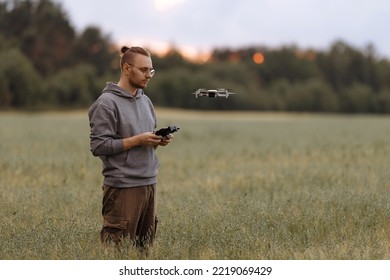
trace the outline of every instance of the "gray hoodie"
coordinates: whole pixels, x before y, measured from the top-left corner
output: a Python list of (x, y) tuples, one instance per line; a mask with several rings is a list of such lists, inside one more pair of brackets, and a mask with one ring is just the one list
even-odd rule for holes
[(138, 146), (126, 151), (124, 149), (123, 143), (122, 139), (146, 132), (154, 131), (157, 126), (156, 122), (156, 117), (152, 103), (142, 90), (138, 90), (135, 98), (114, 83), (108, 83), (100, 96), (89, 109), (89, 118), (91, 131), (90, 136), (90, 143), (91, 151), (94, 156), (99, 156), (103, 164), (104, 185), (121, 188), (128, 187), (144, 186), (156, 183), (159, 164), (154, 147), (148, 147)]

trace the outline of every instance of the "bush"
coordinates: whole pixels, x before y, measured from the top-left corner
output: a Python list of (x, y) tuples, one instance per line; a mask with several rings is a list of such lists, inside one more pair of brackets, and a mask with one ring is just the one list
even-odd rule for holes
[(382, 91), (376, 96), (375, 103), (375, 112), (382, 113), (390, 113), (390, 90), (388, 89)]
[(85, 64), (81, 64), (72, 68), (62, 70), (49, 80), (48, 85), (49, 102), (57, 106), (74, 107), (88, 106), (96, 97), (96, 92), (101, 92), (101, 88), (97, 85), (97, 81), (95, 77), (95, 71), (93, 67)]
[(38, 75), (31, 62), (18, 48), (13, 48), (0, 52), (0, 72), (1, 90), (2, 94), (0, 95), (3, 103), (2, 102), (2, 107), (10, 106), (15, 107), (31, 108), (40, 105), (42, 102), (44, 94), (44, 85), (40, 76)]
[(337, 96), (329, 85), (320, 79), (313, 78), (303, 82), (292, 83), (285, 79), (279, 79), (272, 83), (267, 92), (267, 96), (263, 97), (263, 101), (264, 109), (268, 110), (293, 111), (308, 111), (335, 112), (339, 110), (339, 102)]
[(286, 100), (286, 108), (290, 110), (297, 111), (317, 111), (322, 112), (326, 111), (331, 112), (338, 111), (339, 107), (338, 102), (338, 98), (328, 84), (318, 79), (312, 79), (307, 81), (294, 84), (288, 94)]
[(355, 83), (350, 86), (341, 90), (341, 96), (342, 104), (341, 102), (342, 111), (350, 113), (366, 113), (374, 111), (375, 96), (372, 90), (369, 86), (359, 83)]

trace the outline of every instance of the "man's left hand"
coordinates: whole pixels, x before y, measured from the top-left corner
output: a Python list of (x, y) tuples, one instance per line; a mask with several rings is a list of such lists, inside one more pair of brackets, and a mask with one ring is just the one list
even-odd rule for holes
[(162, 138), (162, 139), (159, 144), (159, 146), (166, 146), (171, 143), (172, 139), (173, 139), (173, 135), (172, 134), (168, 134), (166, 137)]

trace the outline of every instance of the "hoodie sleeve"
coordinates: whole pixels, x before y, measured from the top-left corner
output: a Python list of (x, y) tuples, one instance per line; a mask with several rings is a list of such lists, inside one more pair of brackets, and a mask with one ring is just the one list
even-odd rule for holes
[(123, 143), (123, 139), (117, 139), (116, 134), (116, 121), (117, 117), (114, 110), (100, 103), (96, 103), (89, 111), (89, 119), (91, 131), (90, 136), (90, 145), (91, 151), (94, 156), (104, 156), (116, 154), (124, 151)]

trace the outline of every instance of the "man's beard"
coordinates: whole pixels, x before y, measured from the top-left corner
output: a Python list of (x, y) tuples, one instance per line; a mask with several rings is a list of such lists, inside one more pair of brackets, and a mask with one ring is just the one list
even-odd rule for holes
[(136, 82), (130, 79), (129, 78), (129, 83), (132, 87), (140, 89), (143, 89), (147, 87), (148, 81), (149, 80), (143, 80), (140, 82)]

